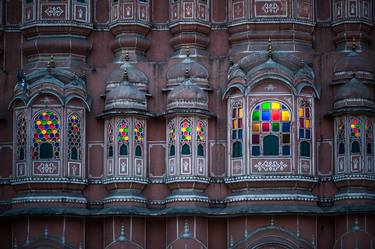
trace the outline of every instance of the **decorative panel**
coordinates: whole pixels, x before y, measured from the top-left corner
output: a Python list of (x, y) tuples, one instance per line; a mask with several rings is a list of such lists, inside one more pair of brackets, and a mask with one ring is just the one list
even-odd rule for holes
[(64, 1), (55, 1), (57, 2), (49, 1), (41, 1), (40, 3), (40, 7), (39, 12), (40, 20), (65, 20), (69, 19), (68, 7), (68, 3)]
[(79, 162), (68, 162), (68, 176), (71, 177), (82, 177), (81, 163)]
[(60, 174), (60, 163), (56, 161), (47, 161), (49, 162), (43, 161), (34, 161), (33, 164), (33, 175), (36, 176), (59, 176)]
[(309, 19), (310, 21), (313, 17), (314, 10), (313, 9), (313, 4), (312, 0), (298, 0), (297, 2), (298, 18)]
[(263, 174), (268, 173), (274, 174), (272, 173), (291, 173), (292, 169), (291, 164), (291, 159), (270, 158), (257, 159), (256, 158), (252, 159), (251, 158), (252, 172), (254, 174), (259, 173)]
[(129, 173), (129, 171), (128, 158), (119, 158), (119, 175), (128, 175)]
[(255, 14), (254, 12), (255, 17), (287, 17), (288, 15), (288, 4), (287, 0), (254, 0), (254, 8)]

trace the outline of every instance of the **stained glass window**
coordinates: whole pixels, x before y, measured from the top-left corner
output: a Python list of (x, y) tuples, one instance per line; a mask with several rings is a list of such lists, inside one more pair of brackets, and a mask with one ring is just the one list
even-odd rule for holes
[(129, 121), (125, 119), (119, 121), (117, 126), (118, 132), (117, 136), (119, 151), (120, 156), (127, 156), (128, 154), (129, 136)]
[(20, 113), (17, 120), (17, 159), (21, 161), (27, 159), (25, 158), (26, 150), (26, 122), (25, 115), (24, 113)]
[(169, 152), (169, 156), (175, 156), (175, 149), (176, 133), (175, 120), (171, 120), (168, 124), (168, 140)]
[(107, 154), (109, 158), (112, 158), (113, 156), (113, 148), (114, 136), (113, 125), (110, 123), (108, 123), (107, 128), (107, 150), (108, 150)]
[[(290, 155), (290, 142), (291, 116), (287, 106), (276, 101), (266, 101), (257, 105), (254, 109), (251, 116), (251, 137), (250, 141), (251, 145), (251, 152), (253, 156), (268, 155)], [(279, 143), (275, 148), (275, 142)], [(278, 150), (277, 154), (276, 154), (276, 150)]]
[(232, 147), (232, 157), (242, 157), (242, 150), (243, 130), (243, 108), (242, 103), (238, 102), (237, 102), (232, 105), (231, 122), (231, 127)]
[(183, 119), (181, 123), (180, 124), (180, 138), (181, 150), (181, 154), (186, 155), (190, 155), (191, 153), (190, 146), (191, 148), (192, 136), (192, 127), (191, 120), (187, 119)]
[(140, 120), (135, 120), (134, 123), (134, 129), (133, 127), (134, 134), (135, 152), (135, 156), (140, 157), (142, 156), (143, 147), (144, 141), (144, 131), (145, 133), (144, 125), (144, 121)]
[(310, 154), (311, 135), (312, 131), (311, 126), (312, 121), (310, 104), (306, 101), (302, 101), (298, 111), (298, 135), (300, 142), (300, 156), (306, 157), (310, 157), (311, 153)]
[(202, 120), (199, 120), (197, 124), (196, 132), (198, 133), (196, 134), (197, 140), (197, 155), (200, 156), (205, 156), (206, 140), (206, 122)]
[(355, 118), (350, 119), (350, 135), (351, 149), (351, 153), (352, 153), (356, 154), (361, 152), (360, 146), (361, 142), (361, 120), (357, 117), (353, 117)]
[(81, 121), (79, 116), (75, 113), (74, 113), (69, 116), (68, 121), (68, 158), (72, 160), (80, 160), (81, 158), (81, 138), (82, 140), (81, 133)]
[(371, 120), (366, 120), (366, 124), (365, 128), (366, 134), (366, 154), (369, 155), (373, 155), (373, 134), (374, 136), (373, 129), (373, 125)]
[(345, 153), (345, 125), (343, 120), (338, 120), (337, 127), (337, 135), (338, 151), (338, 155), (344, 155)]
[[(60, 158), (61, 134), (61, 130), (59, 118), (55, 112), (51, 111), (43, 111), (34, 116), (34, 122), (33, 134), (32, 159), (59, 159)], [(52, 154), (50, 157), (50, 149), (52, 149)], [(43, 153), (42, 158), (41, 157), (42, 152), (41, 148), (43, 148)]]

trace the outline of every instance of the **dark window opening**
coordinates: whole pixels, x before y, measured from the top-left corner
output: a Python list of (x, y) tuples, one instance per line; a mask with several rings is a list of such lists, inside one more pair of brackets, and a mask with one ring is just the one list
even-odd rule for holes
[(372, 151), (372, 144), (370, 143), (368, 143), (366, 147), (366, 151), (368, 155), (372, 155), (373, 154)]
[(233, 146), (232, 157), (235, 158), (242, 157), (242, 143), (238, 141), (234, 143), (233, 142)]
[(345, 153), (345, 147), (344, 143), (340, 143), (339, 146), (338, 154), (340, 155), (344, 155)]
[(113, 156), (113, 146), (109, 146), (108, 149), (108, 157), (112, 158)]
[(19, 151), (19, 160), (24, 160), (25, 158), (24, 148), (21, 147)]
[(310, 144), (308, 142), (304, 141), (300, 143), (300, 155), (304, 157), (310, 157)]
[(52, 144), (48, 143), (44, 143), (40, 145), (40, 159), (52, 159), (53, 157), (53, 148)]
[(142, 156), (142, 150), (140, 146), (138, 146), (140, 145), (136, 146), (135, 151), (135, 156), (140, 157)]
[(127, 156), (128, 154), (128, 149), (127, 145), (123, 144), (120, 146), (120, 156)]
[(264, 137), (263, 142), (263, 154), (266, 156), (275, 155), (279, 155), (279, 139), (277, 136), (271, 135), (267, 135), (269, 136)]
[(73, 160), (78, 160), (78, 151), (76, 147), (72, 147), (74, 148), (71, 148), (70, 159)]
[(197, 155), (200, 156), (204, 156), (204, 148), (202, 144), (199, 144), (197, 150)]
[(360, 143), (357, 141), (353, 141), (351, 147), (352, 145), (351, 152), (354, 153), (360, 153)]
[(169, 156), (175, 156), (175, 146), (173, 145), (171, 145), (169, 151)]
[(184, 155), (190, 155), (191, 154), (190, 147), (188, 144), (184, 144), (182, 147), (182, 149), (181, 154)]

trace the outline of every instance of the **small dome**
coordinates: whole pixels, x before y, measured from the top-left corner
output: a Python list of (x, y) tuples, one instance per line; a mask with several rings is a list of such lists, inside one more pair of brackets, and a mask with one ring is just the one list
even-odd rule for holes
[(193, 84), (190, 78), (186, 78), (180, 85), (175, 87), (168, 95), (168, 102), (167, 109), (184, 108), (192, 109), (190, 108), (208, 110), (208, 97), (206, 92), (202, 90), (199, 86)]
[(209, 75), (208, 71), (204, 66), (197, 62), (193, 60), (189, 57), (189, 54), (187, 54), (186, 58), (181, 62), (174, 65), (170, 67), (167, 73), (167, 81), (169, 86), (172, 87), (178, 85), (183, 79), (184, 81), (186, 67), (189, 70), (191, 79), (192, 82), (200, 86), (208, 88), (209, 83), (208, 82)]
[(116, 109), (132, 109), (147, 110), (147, 105), (146, 96), (144, 92), (140, 91), (137, 87), (131, 84), (128, 80), (126, 73), (127, 71), (125, 70), (124, 78), (118, 86), (114, 87), (107, 93), (105, 103), (105, 111)]
[(372, 95), (370, 90), (367, 86), (360, 82), (357, 78), (353, 77), (352, 79), (338, 90), (335, 96), (335, 101), (346, 99), (355, 99), (353, 98), (362, 99), (372, 99)]
[(373, 73), (373, 69), (371, 64), (367, 58), (361, 55), (354, 51), (348, 54), (348, 55), (337, 61), (334, 68), (334, 72), (335, 74), (345, 72), (364, 72)]
[(115, 87), (122, 81), (125, 69), (126, 71), (127, 69), (128, 77), (128, 81), (132, 84), (138, 87), (142, 90), (147, 91), (147, 88), (149, 81), (145, 73), (127, 61), (124, 61), (126, 62), (120, 66), (122, 67), (114, 69), (112, 72), (107, 81), (107, 90), (109, 90), (114, 87)]

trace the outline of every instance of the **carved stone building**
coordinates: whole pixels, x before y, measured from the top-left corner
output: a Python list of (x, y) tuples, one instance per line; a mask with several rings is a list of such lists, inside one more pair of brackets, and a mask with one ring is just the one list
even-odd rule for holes
[(321, 249), (375, 249), (375, 77), (375, 2), (370, 0), (9, 0), (0, 0), (0, 248), (114, 249), (121, 248), (178, 249), (182, 248)]

